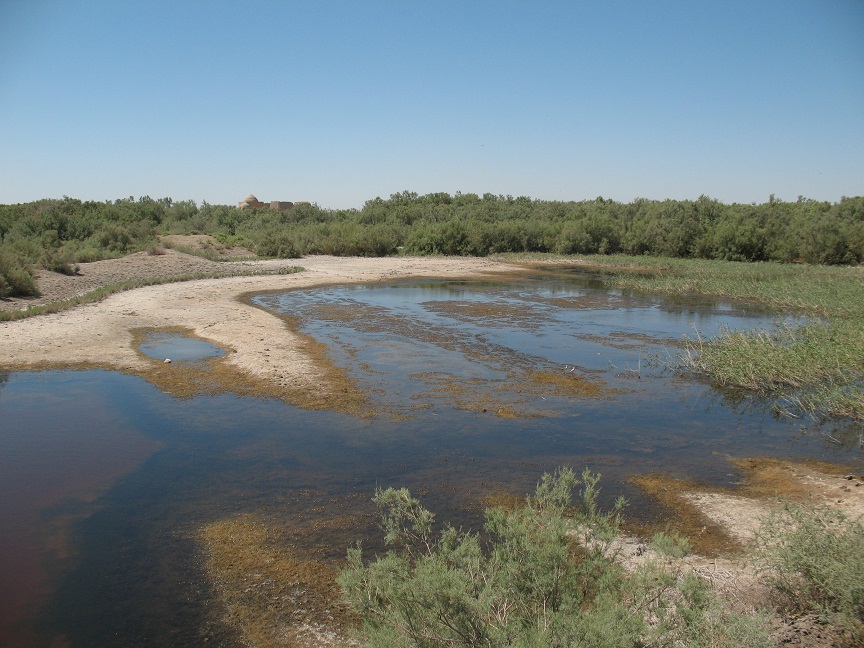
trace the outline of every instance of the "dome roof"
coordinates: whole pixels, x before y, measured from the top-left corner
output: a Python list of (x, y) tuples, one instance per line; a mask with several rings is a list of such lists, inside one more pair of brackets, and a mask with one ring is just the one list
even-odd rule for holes
[(246, 201), (244, 202), (258, 202), (258, 200), (254, 195), (250, 193), (244, 200)]

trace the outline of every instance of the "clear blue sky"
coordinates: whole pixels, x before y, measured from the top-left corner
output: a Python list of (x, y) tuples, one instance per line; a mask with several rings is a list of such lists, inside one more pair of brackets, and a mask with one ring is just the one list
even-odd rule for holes
[(325, 207), (361, 207), (365, 200), (402, 191), (526, 195), (542, 199), (579, 200), (601, 196), (627, 202), (637, 197), (687, 199), (703, 194), (727, 202), (765, 202), (772, 193), (787, 201), (802, 196), (829, 201), (864, 193), (864, 4), (863, 0), (620, 2), (396, 1), (208, 2), (0, 0), (0, 204), (63, 196), (100, 200), (143, 195), (233, 204), (251, 192), (263, 200), (308, 200)]

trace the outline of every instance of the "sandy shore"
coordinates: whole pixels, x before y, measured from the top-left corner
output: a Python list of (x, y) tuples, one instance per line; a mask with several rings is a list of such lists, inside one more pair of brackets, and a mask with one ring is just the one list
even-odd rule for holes
[[(311, 352), (310, 340), (288, 328), (284, 320), (246, 302), (243, 295), (332, 284), (363, 283), (417, 277), (454, 278), (513, 272), (519, 268), (488, 259), (466, 258), (342, 258), (321, 256), (294, 260), (236, 262), (246, 271), (301, 266), (304, 270), (295, 274), (228, 277), (149, 286), (115, 294), (99, 302), (78, 306), (59, 313), (0, 323), (0, 367), (11, 369), (37, 369), (71, 367), (100, 367), (143, 376), (171, 391), (168, 371), (179, 372), (176, 364), (170, 367), (139, 352), (136, 347), (142, 331), (157, 329), (180, 329), (222, 347), (228, 353), (220, 362), (223, 385), (256, 383), (266, 395), (284, 395), (287, 400), (302, 403), (304, 392), (324, 397), (333, 377), (331, 369)], [(128, 275), (134, 265), (139, 276), (142, 266), (171, 263), (192, 264), (197, 272), (202, 262), (222, 266), (170, 250), (168, 255), (150, 256), (146, 254), (95, 264), (82, 264), (81, 277), (126, 264)], [(48, 279), (69, 283), (76, 280), (57, 276)]]

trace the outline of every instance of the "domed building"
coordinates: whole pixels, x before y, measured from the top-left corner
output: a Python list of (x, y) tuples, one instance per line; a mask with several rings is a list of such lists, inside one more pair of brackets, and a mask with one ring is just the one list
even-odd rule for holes
[(238, 208), (242, 210), (242, 209), (255, 208), (265, 207), (266, 205), (262, 202), (257, 199), (257, 197), (250, 193), (246, 198), (238, 203)]
[(249, 194), (246, 198), (238, 203), (238, 208), (242, 210), (256, 208), (262, 208), (266, 207), (272, 209), (280, 211), (284, 211), (293, 207), (296, 203), (285, 201), (272, 201), (269, 203), (260, 202), (255, 195)]

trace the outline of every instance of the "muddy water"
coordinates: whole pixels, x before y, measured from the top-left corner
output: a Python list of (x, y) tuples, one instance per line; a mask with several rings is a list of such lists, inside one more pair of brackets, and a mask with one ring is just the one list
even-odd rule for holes
[[(377, 534), (369, 498), (376, 485), (406, 485), (443, 518), (472, 525), (487, 495), (530, 492), (541, 473), (561, 465), (586, 466), (603, 473), (604, 500), (627, 496), (633, 517), (653, 511), (625, 481), (630, 474), (657, 471), (731, 485), (737, 476), (723, 455), (806, 457), (860, 463), (857, 446), (829, 441), (819, 431), (773, 415), (765, 406), (715, 392), (710, 386), (666, 372), (657, 358), (676, 353), (681, 336), (697, 328), (706, 336), (723, 326), (745, 328), (770, 325), (770, 317), (729, 304), (658, 301), (603, 291), (592, 283), (561, 276), (513, 283), (433, 282), (330, 288), (258, 296), (257, 303), (291, 318), (293, 326), (327, 343), (333, 358), (372, 395), (378, 415), (369, 419), (300, 410), (276, 401), (223, 395), (176, 400), (138, 379), (103, 371), (16, 373), (0, 384), (0, 588), (0, 645), (131, 646), (236, 645), (238, 638), (220, 622), (223, 610), (214, 603), (195, 538), (204, 524), (249, 513), (279, 531), (282, 540), (324, 559), (339, 558), (354, 539), (374, 548)], [(831, 430), (831, 439), (853, 438), (853, 430)], [(177, 347), (153, 353), (176, 356)]]

